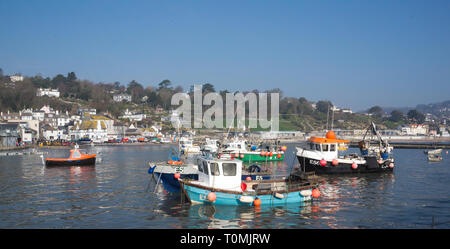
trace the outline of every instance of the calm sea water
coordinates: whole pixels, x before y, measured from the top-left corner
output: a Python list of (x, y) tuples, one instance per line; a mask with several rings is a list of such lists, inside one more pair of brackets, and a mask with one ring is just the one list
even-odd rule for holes
[[(394, 153), (397, 165), (392, 173), (339, 176), (326, 177), (320, 187), (322, 195), (319, 199), (304, 206), (294, 205), (263, 207), (234, 207), (207, 205), (192, 205), (183, 201), (180, 194), (169, 194), (159, 188), (154, 194), (155, 186), (147, 172), (149, 161), (166, 160), (169, 146), (163, 145), (144, 145), (140, 146), (103, 146), (82, 148), (91, 153), (100, 153), (102, 160), (94, 167), (72, 167), (52, 168), (44, 167), (41, 159), (38, 155), (0, 157), (0, 228), (186, 228), (366, 228), (450, 228), (450, 156), (443, 153), (443, 161), (438, 163), (428, 163), (422, 149), (396, 149)], [(289, 145), (285, 162), (269, 164), (278, 174), (286, 174), (291, 168), (293, 162), (298, 163), (293, 155), (295, 145)], [(41, 149), (52, 157), (67, 157), (68, 150), (59, 149), (53, 150)]]

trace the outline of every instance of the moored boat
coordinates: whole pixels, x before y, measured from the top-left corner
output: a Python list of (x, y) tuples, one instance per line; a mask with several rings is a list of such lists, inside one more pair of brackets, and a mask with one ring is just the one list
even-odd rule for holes
[(252, 205), (256, 206), (263, 205), (273, 205), (293, 203), (301, 203), (312, 200), (312, 197), (317, 197), (321, 194), (317, 187), (317, 182), (304, 178), (299, 178), (295, 180), (291, 178), (283, 179), (275, 179), (256, 181), (242, 181), (242, 161), (234, 159), (202, 158), (199, 162), (199, 167), (198, 180), (186, 179), (179, 179), (182, 190), (191, 203), (200, 203), (222, 205)]
[(332, 131), (328, 131), (325, 138), (321, 137), (310, 137), (305, 148), (301, 148), (297, 147), (297, 152), (296, 154), (301, 167), (301, 170), (305, 172), (314, 172), (318, 174), (358, 173), (381, 172), (392, 171), (394, 167), (394, 159), (388, 156), (390, 154), (382, 154), (378, 155), (368, 154), (361, 156), (354, 154), (340, 155), (339, 150), (346, 150), (348, 146), (342, 146), (349, 143), (351, 141), (337, 139), (335, 133)]
[[(176, 148), (171, 148), (169, 152), (169, 157), (168, 161), (158, 162), (149, 162), (149, 166), (148, 173), (155, 177), (157, 183), (158, 185), (160, 181), (167, 192), (180, 192), (180, 186), (178, 179), (190, 178), (188, 179), (198, 180), (198, 171), (199, 173), (198, 165), (200, 158), (213, 158), (214, 154), (206, 153), (202, 155), (196, 154), (185, 154), (181, 155)], [(243, 169), (242, 180), (250, 179), (255, 180), (264, 180), (271, 179), (272, 174), (271, 170), (263, 169), (258, 165), (255, 164)], [(230, 155), (217, 155), (217, 157), (224, 159), (231, 159)]]
[(428, 157), (428, 161), (433, 162), (438, 162), (442, 161), (442, 156), (439, 154), (428, 154), (427, 159)]
[(285, 146), (278, 146), (267, 144), (262, 144), (258, 146), (254, 145), (249, 145), (246, 141), (242, 140), (235, 140), (224, 144), (220, 151), (221, 153), (228, 154), (237, 159), (241, 160), (245, 162), (253, 162), (276, 161), (284, 161), (284, 153), (287, 147)]
[(78, 144), (77, 146), (76, 144), (74, 149), (70, 150), (70, 156), (67, 158), (46, 158), (45, 161), (45, 165), (48, 166), (88, 166), (95, 165), (96, 159), (96, 154), (85, 154), (80, 151)]

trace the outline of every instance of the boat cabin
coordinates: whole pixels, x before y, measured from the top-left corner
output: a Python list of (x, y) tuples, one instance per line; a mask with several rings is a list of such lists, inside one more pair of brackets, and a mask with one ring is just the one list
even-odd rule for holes
[(202, 158), (198, 160), (198, 180), (199, 184), (206, 186), (220, 189), (237, 190), (241, 190), (242, 174), (242, 161), (236, 159), (230, 160), (226, 159), (208, 158)]
[(319, 155), (326, 160), (332, 160), (338, 158), (338, 154), (339, 150), (346, 150), (349, 142), (348, 140), (341, 140), (337, 139), (333, 131), (328, 131), (325, 138), (321, 137), (311, 137), (307, 143), (306, 150), (313, 152)]
[(246, 142), (244, 141), (231, 141), (233, 142), (229, 142), (225, 144), (224, 143), (223, 150), (225, 152), (233, 152), (246, 151), (247, 149)]

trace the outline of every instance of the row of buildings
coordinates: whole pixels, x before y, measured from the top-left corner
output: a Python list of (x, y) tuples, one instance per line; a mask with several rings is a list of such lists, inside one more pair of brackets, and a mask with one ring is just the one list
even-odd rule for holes
[(146, 115), (127, 110), (121, 118), (127, 119), (131, 122), (123, 122), (116, 120), (107, 114), (97, 114), (96, 109), (84, 108), (80, 108), (77, 114), (72, 114), (55, 110), (49, 106), (43, 106), (40, 110), (26, 109), (17, 113), (7, 112), (0, 112), (0, 147), (7, 147), (16, 146), (17, 144), (32, 143), (43, 140), (52, 141), (56, 140), (71, 141), (87, 138), (95, 142), (105, 142), (113, 139), (133, 137), (153, 137), (160, 136), (162, 126), (161, 122), (154, 122), (151, 127), (142, 127), (137, 125), (136, 121), (141, 121), (146, 118)]

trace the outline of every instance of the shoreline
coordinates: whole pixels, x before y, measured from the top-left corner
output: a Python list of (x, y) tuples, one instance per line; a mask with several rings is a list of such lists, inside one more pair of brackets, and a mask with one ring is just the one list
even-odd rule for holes
[[(397, 139), (384, 139), (395, 147), (400, 148), (411, 148), (415, 147), (420, 148), (441, 146), (443, 148), (450, 148), (450, 138), (424, 138), (416, 139), (409, 137), (411, 138)], [(164, 143), (142, 142), (135, 143), (114, 143), (88, 144), (80, 144), (81, 147), (94, 146), (92, 147), (99, 146), (147, 146), (152, 145), (156, 146), (171, 145), (175, 145), (178, 143)], [(25, 145), (27, 146), (4, 148), (0, 147), (0, 151), (19, 151), (29, 149), (47, 148), (48, 149), (63, 149), (70, 148), (73, 146), (55, 145), (46, 146), (32, 145)], [(298, 143), (302, 143), (307, 142), (308, 138), (303, 137), (301, 138), (285, 138), (277, 139), (282, 143), (293, 144)], [(348, 138), (346, 139), (350, 141), (350, 145), (354, 144), (362, 140), (362, 138), (359, 139), (355, 138), (350, 139)]]

